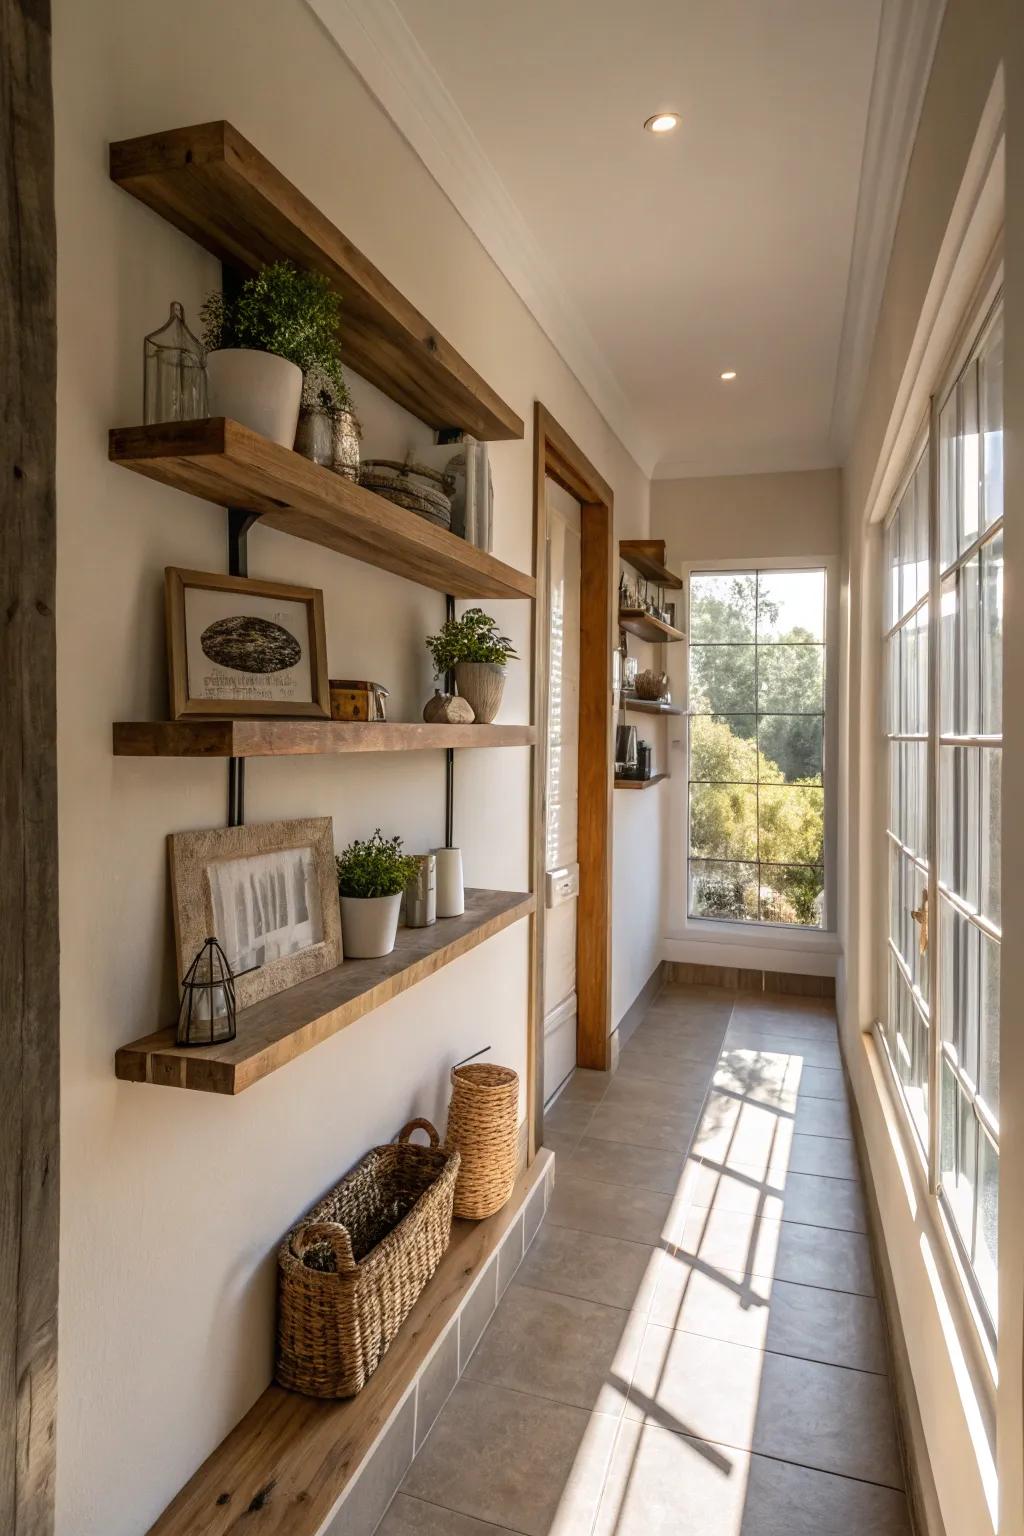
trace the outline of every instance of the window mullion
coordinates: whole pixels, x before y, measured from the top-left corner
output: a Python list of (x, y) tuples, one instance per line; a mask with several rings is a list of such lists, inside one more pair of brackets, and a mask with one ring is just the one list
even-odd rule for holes
[(941, 1044), (943, 1025), (939, 970), (941, 941), (938, 896), (938, 820), (940, 757), (939, 746), (941, 675), (940, 655), (941, 637), (941, 567), (939, 498), (940, 472), (939, 401), (933, 394), (930, 401), (930, 422), (928, 452), (928, 570), (929, 574), (928, 643), (928, 710), (927, 791), (929, 944), (927, 957), (929, 1002), (929, 1100), (927, 1166), (929, 1189), (937, 1195), (940, 1181), (941, 1089)]

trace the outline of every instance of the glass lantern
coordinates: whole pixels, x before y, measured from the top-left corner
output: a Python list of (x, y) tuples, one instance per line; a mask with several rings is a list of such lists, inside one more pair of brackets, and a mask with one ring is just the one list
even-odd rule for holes
[(233, 974), (225, 953), (215, 938), (208, 937), (198, 952), (181, 982), (182, 991), (177, 1022), (176, 1041), (177, 1046), (200, 1046), (224, 1043), (236, 1037), (236, 1006)]
[(168, 321), (159, 329), (144, 338), (144, 423), (149, 424), (198, 419), (208, 416), (205, 354), (202, 345), (186, 325), (182, 304), (174, 301), (170, 307)]

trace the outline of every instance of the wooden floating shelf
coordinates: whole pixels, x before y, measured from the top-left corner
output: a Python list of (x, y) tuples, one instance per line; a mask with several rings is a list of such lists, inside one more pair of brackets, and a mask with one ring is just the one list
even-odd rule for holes
[(686, 638), (683, 632), (641, 609), (619, 609), (619, 627), (641, 639), (654, 644), (682, 642)]
[(192, 718), (175, 722), (116, 722), (113, 727), (114, 755), (144, 757), (228, 758), (433, 750), (445, 748), (475, 749), (535, 745), (536, 729), (527, 725), (463, 725), (387, 722), (339, 722), (322, 720), (206, 719)]
[(460, 1311), (472, 1286), (523, 1212), (546, 1173), (553, 1154), (541, 1148), (533, 1164), (517, 1180), (508, 1203), (494, 1216), (480, 1221), (454, 1220), (450, 1245), (392, 1345), (360, 1394), (352, 1400), (316, 1400), (270, 1385), (149, 1529), (148, 1536), (236, 1536), (243, 1531), (265, 1536), (315, 1536), (325, 1530), (328, 1518), (437, 1342)]
[(659, 773), (645, 780), (616, 778), (614, 783), (615, 789), (645, 790), (669, 778), (667, 773)]
[(227, 418), (113, 429), (108, 436), (110, 461), (209, 502), (257, 514), (263, 524), (457, 597), (534, 598), (536, 581), (442, 528)]
[(682, 712), (677, 706), (661, 706), (655, 701), (627, 697), (622, 700), (626, 710), (664, 717), (681, 716)]
[(649, 580), (666, 589), (680, 590), (684, 587), (682, 578), (669, 570), (665, 563), (666, 547), (664, 540), (619, 541), (619, 558)]
[(351, 961), (238, 1012), (236, 1039), (220, 1046), (177, 1048), (173, 1028), (164, 1029), (122, 1047), (115, 1054), (115, 1076), (127, 1081), (230, 1095), (240, 1093), (529, 914), (536, 905), (532, 894), (478, 889), (466, 891), (466, 911), (461, 917), (441, 919), (428, 928), (399, 928), (395, 950), (385, 958)]
[(340, 342), (344, 362), (434, 429), (458, 428), (482, 440), (523, 439), (524, 423), (455, 350), (317, 207), (228, 122), (216, 121), (111, 143), (110, 178), (231, 267), (250, 273), (285, 257), (300, 267), (324, 274), (343, 300)]

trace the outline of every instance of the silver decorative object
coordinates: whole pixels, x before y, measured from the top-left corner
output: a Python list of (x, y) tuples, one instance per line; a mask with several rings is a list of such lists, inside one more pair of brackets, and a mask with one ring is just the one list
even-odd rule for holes
[(296, 452), (316, 463), (326, 467), (332, 467), (333, 451), (333, 422), (331, 413), (325, 408), (317, 406), (303, 406), (300, 410), (294, 446)]
[(436, 855), (432, 852), (412, 856), (417, 860), (417, 873), (405, 890), (405, 921), (408, 928), (419, 928), (432, 925), (436, 920)]
[(205, 352), (199, 340), (189, 329), (185, 321), (183, 306), (177, 301), (171, 303), (168, 319), (162, 327), (144, 338), (144, 424), (200, 419), (208, 416)]
[(337, 473), (354, 482), (358, 482), (360, 470), (360, 452), (361, 426), (354, 413), (348, 410), (335, 412), (331, 421), (331, 449), (330, 466)]

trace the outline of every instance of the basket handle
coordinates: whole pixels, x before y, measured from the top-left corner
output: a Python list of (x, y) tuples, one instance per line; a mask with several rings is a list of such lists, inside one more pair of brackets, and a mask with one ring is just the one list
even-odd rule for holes
[(431, 1149), (436, 1149), (439, 1145), (440, 1138), (438, 1132), (430, 1121), (422, 1118), (416, 1118), (407, 1123), (398, 1134), (396, 1139), (399, 1144), (404, 1144), (409, 1140), (413, 1132), (419, 1129), (424, 1131), (428, 1136)]
[(340, 1273), (356, 1269), (350, 1234), (344, 1225), (333, 1222), (311, 1222), (299, 1229), (292, 1242), (292, 1251), (300, 1261), (308, 1248), (325, 1245), (331, 1249), (335, 1261), (336, 1271)]

